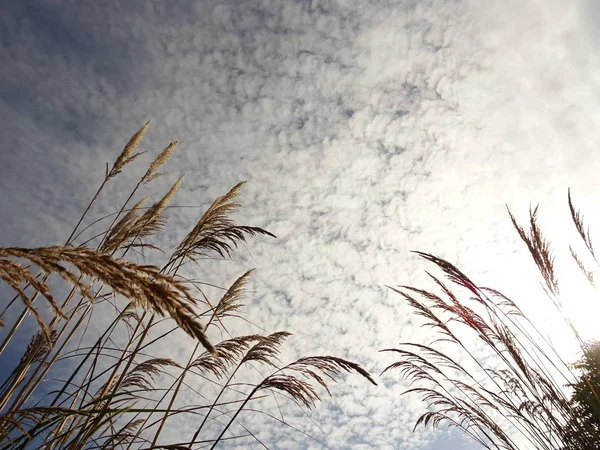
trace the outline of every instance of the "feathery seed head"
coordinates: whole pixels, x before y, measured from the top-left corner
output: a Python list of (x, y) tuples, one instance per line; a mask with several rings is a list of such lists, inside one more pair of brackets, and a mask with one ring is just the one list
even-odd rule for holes
[(130, 139), (119, 156), (117, 158), (114, 163), (113, 167), (108, 175), (108, 179), (118, 174), (122, 169), (126, 165), (134, 160), (140, 153), (133, 154), (133, 152), (138, 146), (150, 125), (151, 121), (147, 121)]
[(148, 183), (155, 179), (162, 174), (160, 173), (156, 173), (157, 170), (169, 160), (171, 156), (174, 149), (178, 143), (178, 141), (173, 141), (155, 158), (150, 165), (146, 173), (142, 179), (144, 183)]

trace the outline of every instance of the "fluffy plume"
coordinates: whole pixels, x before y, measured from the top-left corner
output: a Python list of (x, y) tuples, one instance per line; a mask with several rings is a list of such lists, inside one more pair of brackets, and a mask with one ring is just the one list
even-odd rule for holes
[(116, 294), (120, 294), (131, 300), (134, 304), (161, 316), (170, 315), (186, 334), (198, 339), (207, 350), (214, 351), (205, 335), (204, 327), (196, 318), (195, 306), (197, 301), (190, 295), (188, 287), (180, 281), (162, 274), (159, 268), (152, 266), (140, 266), (88, 248), (50, 247), (33, 249), (17, 248), (0, 248), (0, 258), (13, 257), (26, 259), (37, 265), (47, 273), (55, 273), (67, 281), (78, 286), (85, 297), (92, 302), (94, 298), (87, 287), (79, 280), (77, 276), (58, 262), (63, 261), (69, 263), (76, 267), (81, 274), (98, 280), (112, 289)]
[(174, 141), (169, 144), (152, 162), (148, 168), (145, 174), (142, 178), (142, 183), (148, 183), (152, 181), (163, 174), (156, 171), (169, 160), (171, 156), (174, 149), (178, 143), (178, 141)]
[(109, 179), (120, 173), (124, 166), (136, 159), (141, 153), (133, 153), (140, 143), (149, 126), (152, 121), (148, 121), (132, 136), (120, 154), (115, 161), (111, 170), (107, 175)]
[(218, 198), (207, 210), (190, 233), (184, 239), (174, 251), (174, 260), (186, 257), (204, 256), (206, 251), (213, 251), (223, 257), (227, 255), (241, 242), (245, 242), (247, 235), (263, 234), (275, 237), (272, 233), (257, 227), (243, 226), (236, 225), (229, 216), (242, 206), (235, 201), (244, 183), (242, 182), (235, 186), (226, 194)]

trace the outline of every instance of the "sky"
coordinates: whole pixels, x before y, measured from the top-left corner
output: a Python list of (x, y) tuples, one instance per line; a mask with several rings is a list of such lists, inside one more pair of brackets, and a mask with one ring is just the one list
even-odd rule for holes
[[(104, 2), (7, 0), (0, 3), (0, 137), (0, 182), (1, 246), (39, 246), (61, 243), (102, 180), (106, 163), (112, 162), (126, 141), (146, 120), (154, 119), (143, 144), (145, 163), (175, 138), (180, 142), (166, 176), (157, 181), (151, 194), (159, 197), (182, 172), (188, 175), (175, 203), (204, 207), (237, 183), (245, 180), (240, 221), (267, 229), (278, 238), (256, 237), (228, 263), (221, 262), (203, 276), (224, 285), (249, 268), (255, 268), (248, 300), (248, 317), (269, 331), (293, 331), (284, 355), (329, 354), (354, 359), (376, 375), (391, 361), (377, 352), (405, 340), (427, 340), (427, 331), (414, 325), (406, 305), (384, 286), (427, 282), (423, 271), (429, 267), (410, 250), (428, 251), (455, 263), (477, 281), (523, 300), (523, 308), (544, 320), (545, 310), (533, 299), (541, 295), (534, 268), (509, 221), (505, 205), (524, 221), (530, 204), (541, 203), (542, 224), (564, 252), (573, 232), (566, 219), (567, 187), (591, 224), (600, 217), (596, 211), (600, 110), (600, 7), (592, 0), (506, 0), (497, 3), (472, 0), (345, 0), (153, 1)], [(330, 448), (443, 449), (478, 448), (447, 432), (411, 431), (422, 407), (418, 400), (399, 396), (405, 387), (393, 373), (373, 389), (357, 377), (348, 377), (312, 415), (313, 424), (297, 419)], [(142, 164), (121, 175), (100, 199), (94, 217), (111, 211), (145, 169)], [(304, 436), (249, 417), (273, 448), (307, 448)], [(182, 209), (172, 213), (160, 245), (175, 245), (193, 225), (198, 210)], [(189, 342), (174, 342), (172, 351), (184, 353)]]

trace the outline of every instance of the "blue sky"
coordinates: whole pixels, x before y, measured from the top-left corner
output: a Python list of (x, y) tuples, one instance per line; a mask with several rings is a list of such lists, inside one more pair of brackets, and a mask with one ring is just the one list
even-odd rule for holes
[[(592, 222), (598, 216), (591, 209), (599, 193), (597, 184), (600, 117), (599, 10), (592, 0), (566, 2), (561, 0), (484, 2), (473, 0), (267, 1), (89, 2), (8, 0), (0, 3), (0, 134), (3, 143), (0, 160), (1, 245), (37, 246), (60, 243), (102, 179), (105, 168), (133, 132), (148, 119), (154, 118), (143, 147), (146, 163), (172, 139), (181, 141), (165, 175), (152, 190), (157, 196), (184, 171), (188, 175), (176, 203), (205, 206), (238, 182), (248, 180), (243, 196), (243, 221), (269, 229), (278, 239), (257, 238), (229, 264), (221, 265), (215, 282), (225, 284), (248, 267), (256, 267), (248, 311), (250, 318), (270, 331), (285, 329), (294, 332), (286, 356), (327, 353), (356, 360), (376, 374), (389, 362), (376, 351), (404, 340), (427, 340), (426, 331), (413, 326), (402, 302), (384, 286), (422, 282), (424, 265), (409, 250), (430, 251), (457, 263), (476, 279), (512, 294), (522, 293), (534, 271), (506, 216), (506, 203), (524, 218), (530, 202), (541, 202), (547, 217), (564, 216), (566, 191), (569, 186)], [(307, 426), (330, 448), (462, 448), (459, 439), (433, 438), (429, 431), (410, 432), (421, 407), (416, 399), (400, 398), (404, 385), (391, 375), (374, 391), (356, 379), (339, 384), (313, 417), (323, 431)], [(109, 186), (94, 215), (111, 212), (127, 192), (124, 187), (143, 173), (142, 165)], [(170, 246), (186, 233), (194, 218), (190, 210), (173, 212), (161, 245)], [(286, 431), (285, 440), (276, 431), (266, 437), (277, 448), (303, 448), (302, 436)], [(554, 218), (547, 223), (550, 231), (561, 237), (565, 224)]]

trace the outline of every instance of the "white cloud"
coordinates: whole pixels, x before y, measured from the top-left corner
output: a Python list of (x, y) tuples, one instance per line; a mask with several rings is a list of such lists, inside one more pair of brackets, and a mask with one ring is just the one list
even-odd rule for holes
[[(24, 229), (36, 245), (59, 240), (101, 178), (105, 164), (144, 118), (156, 117), (144, 148), (156, 150), (175, 138), (182, 142), (168, 170), (189, 172), (177, 203), (203, 205), (246, 178), (244, 221), (267, 228), (279, 237), (252, 239), (236, 266), (218, 265), (224, 284), (248, 266), (257, 266), (249, 310), (251, 319), (269, 330), (288, 329), (293, 332), (289, 356), (322, 352), (355, 359), (377, 374), (385, 365), (377, 350), (404, 340), (426, 338), (426, 332), (407, 322), (410, 317), (400, 298), (384, 290), (383, 284), (405, 284), (422, 279), (422, 265), (408, 250), (426, 250), (460, 262), (465, 271), (502, 287), (511, 279), (523, 283), (532, 272), (506, 262), (516, 258), (529, 262), (510, 227), (503, 207), (506, 202), (521, 213), (530, 201), (563, 199), (567, 185), (585, 202), (599, 193), (593, 182), (597, 169), (597, 93), (592, 63), (586, 62), (584, 42), (595, 45), (597, 36), (581, 36), (582, 28), (594, 29), (596, 8), (582, 20), (573, 6), (560, 2), (504, 2), (499, 6), (472, 1), (271, 2), (198, 2), (177, 8), (145, 2), (143, 9), (127, 5), (108, 7), (67, 5), (42, 32), (33, 26), (43, 20), (15, 11), (2, 58), (12, 62), (2, 79), (2, 130), (11, 150), (2, 154), (1, 184), (6, 232), (3, 243), (25, 243)], [(331, 448), (407, 448), (425, 446), (425, 434), (409, 434), (420, 407), (411, 399), (398, 397), (403, 387), (388, 382), (376, 389), (351, 380), (336, 385), (333, 397), (315, 414), (326, 435), (312, 431)], [(296, 448), (304, 437), (253, 417), (247, 420), (276, 448)], [(183, 211), (171, 217), (176, 228), (164, 241), (168, 246), (184, 235), (198, 211)], [(115, 198), (123, 198), (124, 185), (118, 183), (100, 203), (102, 212), (110, 211)], [(53, 34), (74, 29), (88, 47), (81, 47)], [(23, 91), (30, 84), (35, 95), (9, 94), (15, 85)], [(40, 43), (45, 32), (53, 46), (50, 55)], [(582, 0), (581, 8), (595, 8)]]

